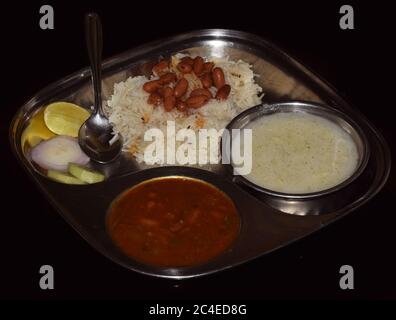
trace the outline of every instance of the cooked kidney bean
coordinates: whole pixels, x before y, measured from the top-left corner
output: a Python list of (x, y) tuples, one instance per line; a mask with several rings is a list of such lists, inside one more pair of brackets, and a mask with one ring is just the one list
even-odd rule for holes
[(174, 92), (175, 97), (178, 98), (182, 97), (186, 92), (188, 88), (188, 82), (185, 78), (181, 78), (175, 87)]
[(159, 81), (157, 80), (152, 80), (154, 81), (149, 81), (144, 84), (143, 87), (144, 91), (149, 92), (147, 93), (152, 93), (159, 89), (161, 85)]
[(199, 108), (203, 106), (208, 100), (207, 96), (205, 95), (196, 95), (198, 96), (193, 96), (188, 98), (186, 101), (188, 107), (191, 108)]
[(200, 79), (201, 79), (201, 82), (204, 88), (210, 88), (213, 84), (213, 82), (211, 74), (208, 72), (207, 72), (203, 74)]
[(177, 109), (178, 110), (182, 112), (186, 111), (188, 107), (186, 102), (178, 99), (176, 103), (176, 107)]
[(164, 87), (159, 87), (161, 88), (158, 88), (156, 92), (162, 97), (164, 96)]
[(190, 58), (192, 57), (187, 56), (182, 58), (181, 57), (181, 62), (186, 63), (192, 66), (193, 66), (194, 62), (194, 59)]
[(175, 96), (171, 95), (164, 98), (164, 109), (169, 112), (170, 111), (174, 108), (176, 103), (176, 99)]
[(161, 76), (158, 81), (162, 85), (168, 84), (176, 81), (177, 79), (177, 77), (175, 73), (173, 73), (169, 72)]
[(193, 90), (190, 95), (191, 97), (200, 95), (204, 95), (205, 96), (209, 99), (213, 98), (212, 97), (212, 92), (211, 94), (210, 90), (203, 88), (200, 88)]
[(192, 66), (192, 65), (186, 62), (180, 62), (177, 66), (177, 68), (180, 72), (185, 73), (189, 73), (191, 72), (193, 67)]
[(217, 89), (220, 89), (225, 84), (225, 80), (224, 73), (222, 69), (218, 67), (217, 67), (212, 70), (213, 81)]
[(163, 75), (166, 71), (167, 68), (168, 70), (169, 65), (168, 61), (164, 60), (162, 60), (154, 66), (152, 70), (154, 74), (158, 75), (159, 76)]
[(165, 87), (163, 91), (163, 94), (164, 98), (169, 97), (167, 96), (172, 96), (174, 93), (174, 89), (170, 87)]
[(206, 73), (211, 72), (214, 66), (214, 63), (212, 62), (206, 62), (205, 64), (204, 62), (203, 68), (203, 72)]
[(228, 97), (230, 93), (231, 89), (230, 85), (226, 84), (225, 84), (217, 91), (216, 95), (216, 99), (221, 100), (226, 100)]
[(147, 101), (150, 104), (155, 105), (157, 106), (161, 104), (162, 100), (162, 98), (158, 93), (154, 92), (150, 94)]
[(203, 70), (204, 65), (204, 61), (202, 57), (198, 56), (194, 59), (194, 61), (193, 68), (194, 72), (197, 76), (201, 75), (201, 74)]

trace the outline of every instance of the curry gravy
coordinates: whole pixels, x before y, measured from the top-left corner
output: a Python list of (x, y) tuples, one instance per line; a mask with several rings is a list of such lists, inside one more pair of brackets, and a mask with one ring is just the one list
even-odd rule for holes
[(163, 267), (177, 267), (198, 265), (216, 257), (230, 247), (238, 235), (240, 227), (240, 217), (232, 200), (217, 188), (205, 182), (195, 179), (180, 177), (164, 177), (150, 180), (137, 185), (119, 196), (110, 207), (108, 218), (108, 231), (115, 244), (127, 255), (140, 262)]

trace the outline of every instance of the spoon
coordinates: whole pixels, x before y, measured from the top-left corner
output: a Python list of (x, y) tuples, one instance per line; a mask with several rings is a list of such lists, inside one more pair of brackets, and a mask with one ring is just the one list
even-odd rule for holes
[(79, 144), (83, 151), (94, 161), (101, 163), (106, 163), (112, 161), (121, 153), (122, 147), (122, 137), (119, 135), (114, 137), (113, 128), (103, 111), (102, 102), (101, 73), (102, 37), (102, 29), (99, 16), (95, 13), (89, 13), (85, 19), (85, 24), (86, 40), (91, 69), (94, 94), (94, 110), (91, 116), (84, 122), (79, 131)]

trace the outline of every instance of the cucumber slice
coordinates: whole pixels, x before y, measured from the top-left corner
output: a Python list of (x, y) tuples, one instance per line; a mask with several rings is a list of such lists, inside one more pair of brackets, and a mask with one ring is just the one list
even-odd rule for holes
[(68, 169), (69, 173), (73, 176), (89, 184), (96, 183), (103, 181), (106, 178), (103, 174), (93, 170), (78, 165), (73, 163), (70, 163)]
[(69, 174), (54, 170), (48, 170), (47, 176), (55, 181), (67, 184), (86, 184), (85, 182)]

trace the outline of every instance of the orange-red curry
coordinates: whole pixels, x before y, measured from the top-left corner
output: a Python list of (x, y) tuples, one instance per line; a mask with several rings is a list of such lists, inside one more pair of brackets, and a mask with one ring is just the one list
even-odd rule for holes
[(115, 243), (124, 253), (140, 262), (163, 267), (177, 267), (197, 265), (217, 256), (228, 248), (238, 235), (240, 227), (240, 218), (235, 206), (231, 199), (222, 192), (210, 184), (190, 178), (171, 177), (150, 180), (136, 186), (122, 194), (111, 206), (108, 221), (108, 229), (111, 237)]

